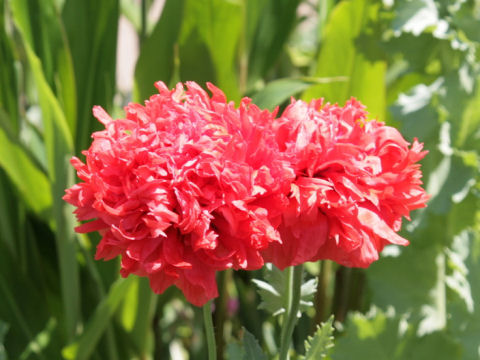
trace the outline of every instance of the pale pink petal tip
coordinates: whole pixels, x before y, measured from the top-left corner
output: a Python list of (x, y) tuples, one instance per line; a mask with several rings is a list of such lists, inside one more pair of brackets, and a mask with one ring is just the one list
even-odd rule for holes
[(94, 106), (92, 110), (94, 117), (106, 126), (107, 125), (111, 122), (113, 121), (113, 120), (107, 112), (100, 106), (96, 105), (97, 106)]

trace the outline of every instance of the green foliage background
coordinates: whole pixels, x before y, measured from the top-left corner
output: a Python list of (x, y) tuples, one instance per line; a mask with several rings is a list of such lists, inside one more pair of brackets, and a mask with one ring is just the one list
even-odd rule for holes
[[(179, 81), (214, 82), (234, 101), (248, 95), (261, 107), (283, 106), (291, 95), (308, 100), (318, 96), (341, 104), (353, 95), (366, 104), (371, 116), (399, 128), (408, 140), (418, 137), (430, 152), (423, 162), (425, 186), (431, 198), (428, 208), (416, 212), (404, 226), (404, 236), (411, 240), (409, 248), (387, 248), (382, 258), (366, 270), (341, 268), (329, 262), (308, 265), (308, 279), (318, 277), (317, 293), (301, 318), (294, 335), (294, 348), (299, 355), (317, 353), (336, 359), (480, 359), (480, 0), (471, 0), (167, 0), (157, 22), (146, 21), (150, 0), (0, 0), (0, 359), (125, 359), (206, 358), (199, 310), (188, 305), (174, 288), (159, 296), (152, 294), (144, 278), (118, 278), (118, 261), (93, 262), (97, 237), (74, 234), (72, 208), (61, 200), (65, 188), (76, 182), (68, 159), (89, 147), (90, 134), (100, 127), (91, 114), (92, 105), (100, 105), (117, 115), (127, 100), (143, 101), (156, 91), (152, 84), (159, 79), (172, 86)], [(261, 302), (250, 279), (262, 276), (262, 271), (250, 273), (224, 273), (219, 276), (221, 295), (216, 304), (215, 326), (229, 347), (219, 341), (219, 354), (232, 358), (275, 356), (279, 319), (257, 308)], [(115, 78), (118, 19), (123, 15), (136, 27), (141, 44), (132, 94), (123, 94), (116, 90)], [(305, 354), (303, 340), (315, 333), (315, 324), (326, 320), (332, 312), (335, 316), (335, 347), (326, 351), (327, 338), (311, 337)], [(330, 323), (316, 332), (330, 337)], [(228, 312), (228, 304), (238, 300), (238, 311)]]

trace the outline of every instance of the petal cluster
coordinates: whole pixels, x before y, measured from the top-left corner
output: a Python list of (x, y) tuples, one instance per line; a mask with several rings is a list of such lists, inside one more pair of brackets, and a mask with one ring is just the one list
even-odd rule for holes
[(366, 267), (379, 258), (379, 252), (388, 244), (407, 245), (408, 241), (397, 234), (401, 227), (402, 217), (409, 218), (410, 211), (424, 206), (429, 197), (421, 187), (421, 172), (419, 162), (426, 154), (416, 139), (410, 146), (396, 129), (375, 120), (367, 121), (364, 106), (353, 98), (343, 106), (322, 104), (322, 100), (315, 100), (309, 103), (294, 100), (274, 124), (275, 132), (280, 149), (288, 158), (296, 173), (296, 180), (291, 184), (290, 204), (279, 229), (282, 237), (282, 245), (273, 245), (265, 251), (264, 257), (281, 268), (321, 259), (330, 259), (345, 266)]
[(153, 291), (160, 293), (173, 284), (177, 286), (192, 304), (201, 305), (217, 295), (215, 272), (229, 268), (251, 270), (261, 268), (264, 263), (261, 253), (271, 242), (281, 242), (277, 227), (281, 220), (282, 209), (288, 204), (288, 192), (294, 176), (293, 170), (280, 154), (271, 126), (274, 116), (269, 111), (262, 111), (247, 99), (243, 100), (238, 108), (227, 102), (224, 93), (209, 83), (212, 98), (194, 82), (187, 83), (187, 91), (181, 83), (172, 91), (159, 81), (156, 85), (159, 92), (142, 105), (131, 104), (126, 107), (126, 118), (113, 121), (101, 107), (94, 107), (94, 114), (105, 126), (105, 130), (94, 133), (92, 146), (85, 152), (86, 164), (74, 157), (72, 162), (82, 182), (67, 190), (64, 199), (77, 207), (76, 214), (80, 221), (92, 220), (75, 229), (79, 232), (99, 231), (103, 236), (97, 248), (96, 259), (109, 259), (121, 255), (121, 275), (135, 274), (149, 277)]
[(364, 267), (375, 261), (386, 244), (408, 245), (408, 241), (398, 235), (403, 217), (408, 219), (410, 211), (425, 206), (428, 197), (422, 187), (419, 161), (426, 155), (417, 139), (409, 145), (396, 129), (374, 120), (367, 121), (364, 107), (353, 98), (343, 106), (324, 104), (319, 99), (308, 103), (293, 100), (281, 115), (260, 109), (245, 97), (237, 108), (218, 88), (208, 84), (211, 96), (195, 83), (178, 84), (172, 91), (158, 81), (158, 93), (142, 104), (129, 104), (125, 109), (125, 118), (114, 120), (100, 107), (93, 107), (94, 116), (105, 126), (104, 130), (94, 133), (91, 147), (83, 152), (86, 162), (74, 157), (71, 161), (82, 181), (67, 190), (64, 199), (76, 207), (75, 213), (82, 224), (75, 230), (79, 232), (99, 232), (102, 238), (97, 247), (96, 258), (106, 260), (121, 256), (121, 275), (135, 274), (148, 277), (153, 290), (159, 294), (172, 284), (181, 290), (190, 303), (200, 306), (217, 296), (216, 272), (230, 268), (249, 270), (259, 269), (267, 261), (281, 268), (321, 259), (330, 259), (347, 266)]

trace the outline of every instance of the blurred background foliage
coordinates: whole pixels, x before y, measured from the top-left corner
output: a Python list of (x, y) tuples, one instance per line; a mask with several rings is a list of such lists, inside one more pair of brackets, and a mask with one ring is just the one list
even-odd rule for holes
[[(89, 146), (90, 134), (101, 127), (91, 115), (92, 105), (100, 105), (119, 117), (127, 101), (142, 101), (155, 92), (153, 83), (159, 79), (171, 86), (180, 81), (214, 82), (235, 102), (247, 95), (263, 108), (283, 107), (292, 95), (306, 100), (318, 97), (342, 104), (353, 95), (366, 104), (371, 116), (399, 128), (408, 140), (418, 137), (430, 152), (423, 162), (425, 188), (431, 196), (429, 207), (416, 212), (404, 226), (404, 236), (412, 241), (408, 248), (388, 247), (379, 261), (366, 270), (344, 268), (329, 262), (307, 264), (308, 279), (318, 278), (318, 283), (307, 282), (305, 310), (293, 337), (297, 354), (304, 354), (303, 340), (314, 332), (315, 325), (335, 314), (335, 345), (327, 357), (334, 359), (480, 359), (480, 349), (480, 0), (168, 0), (164, 1), (103, 0), (0, 0), (0, 359), (203, 359), (206, 355), (199, 309), (189, 306), (174, 288), (159, 296), (152, 294), (145, 278), (118, 279), (119, 262), (93, 262), (97, 238), (74, 234), (72, 208), (60, 200), (66, 188), (76, 180), (68, 159)], [(242, 359), (241, 341), (273, 358), (277, 350), (278, 320), (267, 305), (257, 310), (264, 296), (255, 292), (252, 278), (275, 279), (275, 269), (253, 272), (219, 273), (220, 297), (216, 300), (214, 317), (221, 358)], [(140, 51), (133, 74), (116, 73), (125, 37), (118, 37), (119, 19), (133, 27)], [(133, 84), (125, 89), (117, 86), (122, 76), (130, 76)]]

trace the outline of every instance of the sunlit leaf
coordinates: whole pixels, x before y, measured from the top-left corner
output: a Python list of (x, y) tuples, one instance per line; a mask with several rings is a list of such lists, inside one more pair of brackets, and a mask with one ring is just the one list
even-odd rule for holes
[(448, 287), (452, 290), (455, 295), (447, 305), (450, 314), (449, 321), (449, 329), (463, 346), (464, 350), (464, 355), (463, 359), (472, 360), (478, 358), (478, 352), (480, 348), (480, 309), (478, 305), (480, 302), (480, 290), (478, 286), (480, 279), (480, 234), (478, 226), (478, 209), (477, 212), (477, 224), (474, 230), (465, 231), (456, 237), (449, 252), (449, 266), (451, 271), (447, 280)]
[(373, 24), (378, 20), (378, 4), (365, 0), (359, 1), (342, 1), (333, 9), (325, 29), (324, 36), (314, 75), (321, 78), (344, 76), (349, 80), (344, 82), (335, 82), (313, 86), (304, 93), (303, 98), (307, 100), (314, 98), (325, 98), (328, 102), (342, 104), (352, 96), (358, 98), (367, 108), (372, 117), (385, 118), (385, 76), (386, 66), (383, 53), (378, 46), (380, 33)]
[[(262, 300), (259, 309), (265, 309), (274, 316), (281, 314), (285, 312), (285, 298), (287, 291), (286, 272), (280, 270), (271, 264), (267, 264), (265, 267), (264, 277), (265, 281), (256, 279), (252, 280), (257, 287), (257, 290)], [(301, 290), (300, 308), (299, 313), (306, 310), (313, 305), (312, 301), (315, 293), (317, 280), (314, 278), (302, 283)]]
[(398, 33), (402, 31), (411, 33), (417, 36), (423, 32), (428, 27), (436, 25), (438, 21), (438, 11), (433, 0), (412, 0), (408, 1), (403, 1), (397, 2), (398, 6), (395, 8), (397, 15), (393, 22), (393, 27)]
[(334, 330), (333, 325), (333, 321), (334, 319), (333, 314), (326, 322), (317, 327), (317, 329), (315, 333), (312, 337), (308, 337), (305, 341), (305, 351), (306, 351), (304, 359), (307, 360), (313, 360), (325, 358), (334, 346), (333, 335)]
[(415, 137), (419, 138), (423, 142), (432, 137), (436, 137), (439, 124), (438, 117), (438, 110), (431, 106), (432, 99), (439, 90), (443, 83), (443, 79), (439, 79), (429, 85), (420, 84), (411, 89), (408, 93), (400, 94), (396, 102), (391, 109), (394, 118), (401, 122), (401, 126), (402, 132), (407, 139), (411, 140)]
[[(438, 320), (445, 319), (446, 315), (444, 307), (438, 304), (439, 300), (444, 304), (446, 295), (439, 287), (443, 286), (444, 273), (436, 259), (443, 253), (440, 247), (424, 243), (414, 242), (404, 249), (403, 248), (399, 257), (386, 257), (371, 265), (367, 272), (369, 288), (372, 292), (372, 303), (384, 308), (392, 306), (400, 313), (410, 312), (415, 319), (433, 318), (435, 309), (440, 312)], [(415, 286), (411, 286), (413, 277), (415, 281)], [(433, 239), (440, 242), (440, 239)]]
[(240, 37), (243, 19), (243, 3), (235, 1), (213, 0), (196, 0), (188, 2), (188, 10), (196, 20), (195, 29), (209, 50), (216, 74), (216, 85), (222, 88), (228, 98), (237, 101), (240, 99), (235, 60), (236, 51)]
[(66, 115), (66, 121), (71, 133), (75, 134), (77, 111), (77, 105), (75, 79), (72, 58), (58, 10), (53, 0), (33, 0), (29, 1), (23, 0), (17, 0), (11, 2), (12, 9), (17, 25), (20, 29), (29, 48), (33, 51), (40, 61), (40, 66), (44, 75), (45, 80), (56, 96), (63, 111)]
[(46, 215), (47, 210), (52, 206), (52, 199), (50, 191), (50, 183), (45, 173), (41, 171), (26, 153), (20, 145), (11, 141), (3, 129), (0, 126), (0, 165), (6, 172), (19, 191), (26, 204), (36, 213), (42, 215)]
[(357, 312), (349, 316), (343, 335), (336, 342), (333, 354), (330, 356), (334, 360), (351, 359), (353, 353), (356, 359), (361, 360), (365, 359), (392, 360), (408, 360), (412, 359), (419, 360), (429, 358), (449, 360), (461, 359), (461, 350), (458, 344), (444, 332), (437, 332), (420, 337), (416, 336), (415, 325), (408, 321), (408, 317), (396, 315), (392, 309), (386, 312), (377, 309), (373, 309), (366, 315)]

